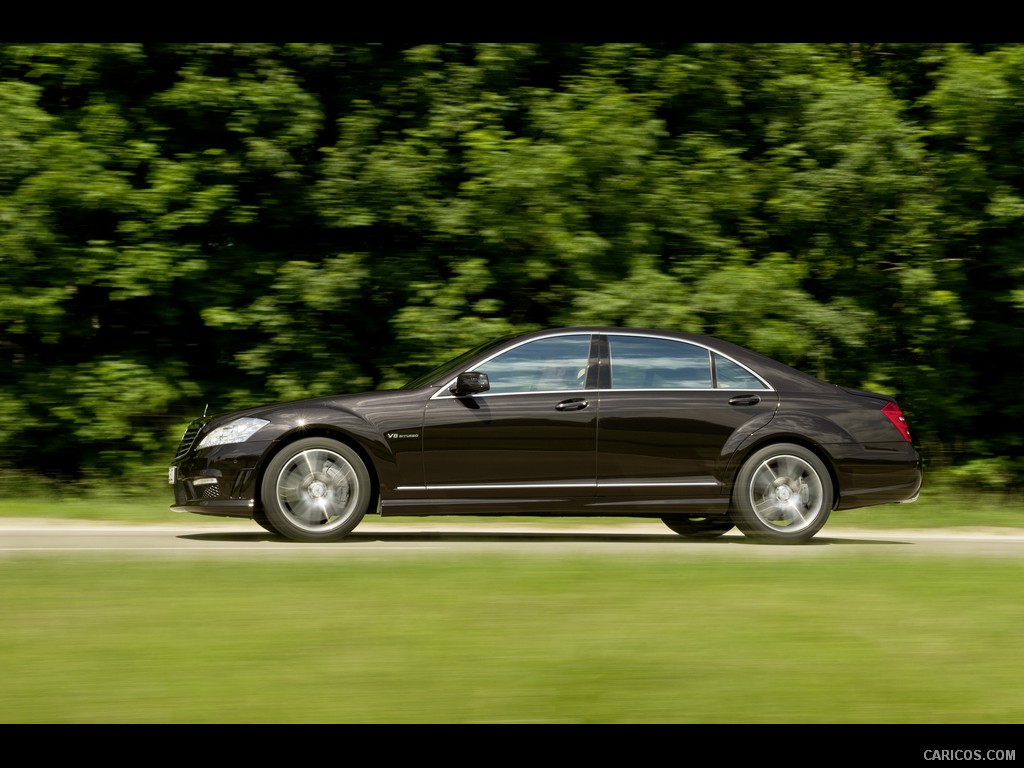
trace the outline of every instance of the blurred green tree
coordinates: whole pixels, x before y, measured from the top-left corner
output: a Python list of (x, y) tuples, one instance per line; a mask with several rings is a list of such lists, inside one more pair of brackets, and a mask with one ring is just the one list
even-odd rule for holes
[(884, 391), (899, 398), (930, 461), (983, 461), (987, 476), (1023, 480), (1024, 407), (1017, 401), (1023, 301), (1021, 140), (1024, 47), (1014, 44), (873, 43), (653, 44), (453, 43), (0, 44), (0, 440), (0, 465), (68, 477), (109, 477), (163, 465), (185, 423), (208, 403), (216, 411), (255, 402), (399, 385), (417, 371), (492, 336), (520, 329), (579, 323), (665, 327), (722, 335), (838, 383)]

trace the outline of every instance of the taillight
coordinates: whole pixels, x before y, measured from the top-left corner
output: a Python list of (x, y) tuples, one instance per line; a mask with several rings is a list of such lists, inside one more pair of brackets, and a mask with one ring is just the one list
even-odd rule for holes
[(911, 438), (908, 426), (900, 408), (895, 402), (889, 401), (882, 409), (882, 411), (898, 430), (902, 436), (907, 442), (911, 442)]

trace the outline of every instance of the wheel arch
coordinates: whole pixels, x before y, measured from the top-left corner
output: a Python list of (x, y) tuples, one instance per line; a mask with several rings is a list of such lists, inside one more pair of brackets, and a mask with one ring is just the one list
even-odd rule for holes
[(365, 465), (371, 481), (371, 502), (368, 512), (375, 512), (380, 498), (380, 469), (378, 464), (362, 442), (346, 431), (325, 425), (313, 425), (294, 430), (281, 437), (261, 459), (255, 478), (254, 499), (254, 506), (258, 511), (263, 509), (262, 491), (263, 483), (267, 469), (272, 460), (290, 445), (307, 438), (322, 438), (335, 440), (346, 445), (357, 453)]
[(841, 492), (838, 473), (834, 461), (827, 451), (819, 444), (800, 434), (786, 433), (772, 433), (774, 434), (761, 436), (744, 445), (742, 451), (738, 451), (731, 456), (726, 477), (726, 481), (723, 485), (723, 493), (728, 495), (731, 500), (739, 474), (747, 460), (756, 452), (771, 445), (790, 444), (802, 447), (812, 452), (821, 460), (827, 471), (833, 488), (833, 496), (832, 511), (838, 508)]

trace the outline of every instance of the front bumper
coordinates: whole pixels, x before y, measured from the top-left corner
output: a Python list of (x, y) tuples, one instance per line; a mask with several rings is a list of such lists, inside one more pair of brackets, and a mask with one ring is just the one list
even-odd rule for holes
[(169, 467), (168, 480), (174, 491), (173, 511), (218, 516), (251, 518), (257, 505), (260, 459), (271, 446), (271, 442), (246, 442), (219, 446), (189, 452), (174, 461)]

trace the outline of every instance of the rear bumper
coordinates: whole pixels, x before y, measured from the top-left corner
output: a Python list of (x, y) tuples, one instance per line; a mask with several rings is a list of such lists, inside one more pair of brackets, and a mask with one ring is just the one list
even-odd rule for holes
[(923, 473), (919, 454), (910, 443), (892, 443), (883, 447), (853, 448), (844, 455), (837, 456), (837, 465), (844, 468), (838, 473), (839, 487), (839, 498), (836, 509), (850, 509), (878, 505), (914, 502), (918, 497), (923, 484)]
[(918, 492), (914, 493), (911, 497), (904, 499), (896, 503), (912, 503), (918, 500), (920, 493), (920, 487)]

